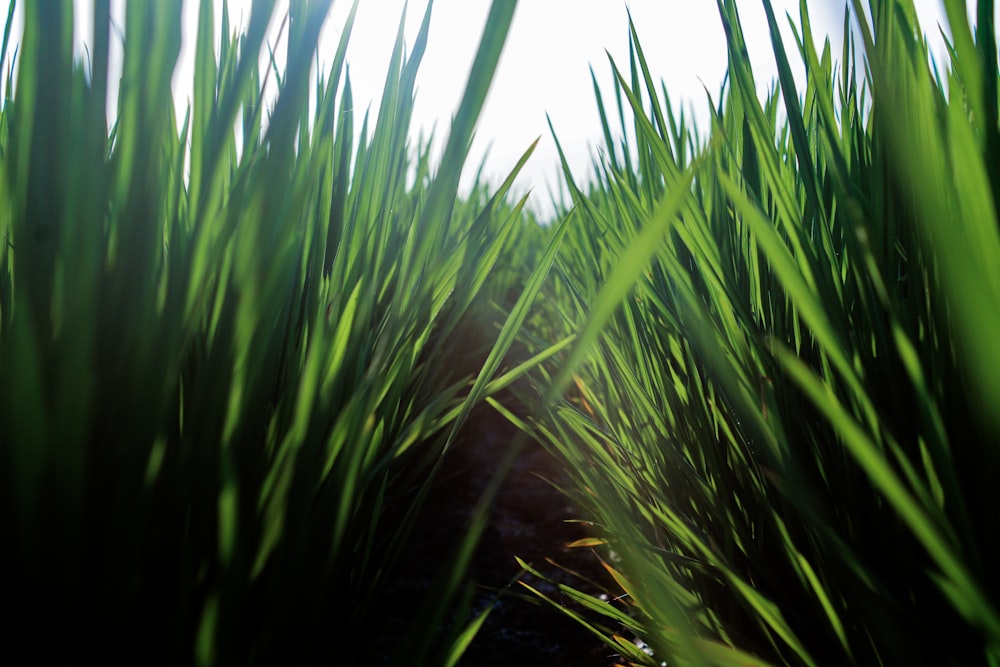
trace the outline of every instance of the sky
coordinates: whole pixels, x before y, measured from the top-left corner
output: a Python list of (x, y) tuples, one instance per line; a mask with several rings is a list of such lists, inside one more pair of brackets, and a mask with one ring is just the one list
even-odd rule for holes
[[(558, 154), (548, 126), (547, 115), (574, 170), (589, 169), (591, 150), (602, 134), (590, 73), (591, 65), (603, 89), (610, 90), (612, 78), (608, 54), (625, 69), (628, 62), (628, 14), (629, 10), (654, 76), (662, 78), (679, 103), (705, 108), (705, 87), (717, 96), (727, 65), (724, 35), (715, 2), (682, 0), (520, 0), (470, 154), (470, 166), (477, 166), (488, 148), (487, 175), (496, 182), (502, 180), (534, 139), (542, 139), (517, 183), (522, 190), (533, 189), (531, 201), (538, 211), (548, 210), (549, 188), (558, 185)], [(457, 108), (491, 2), (487, 0), (435, 0), (429, 38), (417, 85), (414, 126), (428, 128), (436, 124), (442, 143), (450, 116)], [(348, 56), (356, 101), (378, 98), (399, 17), (405, 0), (361, 0)], [(741, 10), (752, 56), (764, 82), (775, 76), (760, 0), (751, 0)], [(331, 53), (351, 3), (345, 0), (335, 3), (326, 36)], [(426, 0), (410, 0), (407, 7), (407, 38), (412, 43), (426, 7)], [(778, 0), (774, 6), (779, 16), (798, 6), (798, 0)], [(842, 24), (842, 14), (832, 23)]]
[[(540, 145), (519, 178), (520, 191), (533, 190), (532, 202), (536, 209), (545, 212), (549, 188), (557, 184), (558, 156), (545, 119), (547, 114), (575, 172), (589, 169), (591, 150), (602, 135), (589, 71), (592, 65), (602, 88), (610, 91), (611, 77), (608, 54), (625, 68), (628, 61), (628, 10), (632, 17), (653, 76), (663, 80), (676, 105), (683, 105), (705, 122), (706, 89), (716, 97), (727, 66), (724, 35), (715, 2), (704, 0), (521, 0), (471, 149), (469, 175), (490, 147), (486, 173), (495, 183), (503, 179), (529, 144), (541, 136)], [(437, 126), (437, 139), (443, 143), (451, 114), (457, 109), (489, 8), (490, 0), (435, 0), (429, 38), (417, 85), (413, 131)], [(347, 56), (356, 106), (371, 101), (374, 114), (405, 0), (361, 0)], [(762, 95), (777, 74), (760, 0), (737, 0), (752, 64)], [(835, 0), (807, 0), (817, 40), (828, 33), (838, 54), (840, 50), (844, 2)], [(352, 2), (336, 0), (321, 37), (320, 64), (330, 64)], [(183, 108), (190, 93), (192, 48), (185, 48), (174, 77), (176, 103)], [(408, 46), (413, 44), (428, 0), (408, 0), (405, 34)], [(924, 31), (933, 34), (941, 17), (939, 0), (915, 0)], [(786, 50), (795, 51), (785, 12), (798, 17), (798, 0), (773, 0), (775, 12), (784, 29)], [(193, 44), (195, 19), (194, 2), (185, 3), (185, 45)], [(226, 0), (234, 24), (248, 13), (249, 0)], [(89, 37), (90, 28), (84, 20), (76, 25), (78, 52)], [(125, 0), (112, 0), (113, 13), (121, 10)], [(5, 17), (8, 1), (0, 0), (0, 9)], [(79, 8), (89, 4), (88, 0), (73, 0)]]

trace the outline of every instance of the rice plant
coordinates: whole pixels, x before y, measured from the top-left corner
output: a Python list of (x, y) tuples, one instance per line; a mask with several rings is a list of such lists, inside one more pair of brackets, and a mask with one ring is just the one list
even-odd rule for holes
[[(524, 224), (523, 201), (508, 201), (507, 193), (522, 161), (498, 189), (458, 197), (458, 177), (517, 3), (493, 2), (475, 63), (439, 163), (432, 164), (429, 145), (409, 138), (415, 78), (428, 37), (432, 2), (414, 44), (405, 48), (400, 24), (377, 117), (371, 117), (353, 100), (345, 53), (359, 3), (355, 2), (331, 67), (312, 76), (317, 40), (331, 0), (292, 0), (285, 17), (276, 17), (273, 1), (255, 0), (247, 27), (234, 35), (223, 3), (219, 43), (214, 43), (212, 1), (199, 2), (193, 95), (182, 119), (175, 117), (170, 83), (181, 43), (181, 2), (135, 2), (125, 5), (123, 69), (113, 126), (105, 120), (112, 28), (109, 0), (93, 3), (94, 37), (85, 61), (73, 61), (71, 3), (48, 0), (24, 3), (24, 34), (18, 45), (11, 38), (11, 3), (0, 62), (10, 62), (0, 120), (0, 527), (9, 651), (31, 650), (39, 659), (215, 664), (336, 663), (392, 653), (405, 664), (454, 664), (476, 625), (444, 631), (443, 612), (461, 586), (464, 558), (476, 536), (456, 537), (457, 560), (427, 565), (450, 573), (409, 628), (374, 628), (378, 606), (438, 465), (473, 405), (527, 369), (496, 373), (535, 292), (521, 289), (527, 275), (493, 272)], [(481, 300), (516, 293), (485, 349), (464, 351), (458, 329), (490, 309)], [(283, 18), (288, 67), (277, 71), (266, 27)], [(541, 256), (531, 284), (539, 285), (546, 260)], [(269, 82), (279, 91), (273, 100), (263, 97)]]
[[(652, 77), (633, 28), (629, 61), (623, 72), (614, 61), (613, 98), (594, 84), (606, 142), (589, 175), (579, 176), (563, 164), (572, 206), (538, 341), (575, 340), (535, 381), (547, 399), (524, 426), (558, 452), (577, 481), (570, 491), (591, 515), (609, 567), (623, 590), (616, 605), (569, 590), (600, 618), (579, 618), (631, 664), (996, 664), (1000, 657), (1000, 549), (996, 528), (1000, 378), (1000, 239), (996, 206), (998, 183), (997, 47), (992, 2), (980, 2), (971, 26), (963, 3), (947, 1), (950, 62), (932, 63), (910, 0), (854, 0), (844, 17), (846, 37), (836, 65), (830, 41), (817, 48), (805, 1), (792, 25), (796, 44), (784, 45), (770, 1), (763, 0), (779, 75), (766, 99), (759, 100), (734, 0), (717, 0), (730, 55), (727, 82), (721, 92), (707, 91), (712, 127), (700, 134)], [(796, 57), (806, 66), (805, 89), (797, 90), (789, 64)], [(642, 651), (627, 633), (645, 639), (652, 651)]]

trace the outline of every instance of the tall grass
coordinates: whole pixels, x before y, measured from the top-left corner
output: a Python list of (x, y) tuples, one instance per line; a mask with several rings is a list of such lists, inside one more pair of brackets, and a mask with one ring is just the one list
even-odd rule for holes
[[(1000, 544), (997, 540), (998, 400), (1000, 274), (996, 36), (992, 2), (980, 2), (972, 28), (962, 2), (945, 2), (952, 35), (946, 66), (933, 68), (910, 1), (852, 2), (837, 66), (829, 41), (817, 48), (805, 2), (793, 26), (795, 56), (782, 41), (770, 1), (763, 0), (780, 78), (763, 101), (758, 98), (734, 1), (718, 0), (729, 51), (728, 81), (719, 97), (708, 96), (713, 118), (707, 137), (696, 132), (654, 82), (633, 29), (629, 66), (614, 70), (613, 102), (595, 85), (606, 141), (590, 175), (582, 178), (565, 169), (573, 207), (550, 296), (544, 340), (575, 336), (574, 346), (537, 379), (549, 398), (524, 427), (544, 438), (566, 463), (576, 482), (573, 488), (606, 545), (608, 565), (626, 594), (617, 605), (569, 591), (605, 620), (580, 619), (633, 664), (996, 664), (1000, 658)], [(806, 66), (805, 89), (797, 89), (789, 64), (796, 57)], [(624, 630), (648, 640), (655, 657), (636, 648)], [(611, 138), (615, 111), (630, 142)], [(850, 34), (853, 20), (861, 40), (860, 52)]]
[[(285, 18), (287, 69), (258, 70), (275, 6), (255, 0), (247, 28), (234, 36), (224, 7), (216, 45), (211, 1), (199, 2), (192, 99), (181, 122), (175, 117), (170, 85), (181, 42), (180, 2), (128, 2), (124, 25), (124, 62), (115, 122), (109, 133), (105, 110), (112, 34), (109, 1), (94, 2), (94, 39), (85, 62), (73, 61), (70, 3), (47, 0), (24, 3), (24, 34), (16, 48), (8, 19), (0, 62), (17, 59), (0, 115), (0, 524), (8, 650), (28, 648), (41, 658), (212, 664), (339, 662), (386, 652), (372, 619), (442, 457), (473, 405), (524, 370), (495, 374), (534, 293), (519, 291), (525, 276), (492, 271), (523, 226), (522, 201), (505, 200), (514, 175), (491, 194), (479, 186), (465, 199), (456, 193), (469, 142), (512, 18), (515, 2), (495, 2), (440, 163), (432, 165), (428, 144), (409, 140), (415, 78), (429, 34), (431, 4), (411, 49), (404, 48), (401, 20), (377, 118), (356, 106), (344, 58), (358, 4), (354, 3), (332, 66), (311, 78), (319, 32), (331, 1), (292, 0)], [(470, 634), (442, 634), (444, 609), (459, 588), (469, 543), (456, 561), (428, 564), (451, 572), (396, 649), (405, 664), (453, 664)], [(458, 328), (487, 309), (480, 299), (514, 293), (500, 339), (485, 350), (464, 350)], [(269, 80), (279, 90), (273, 103), (262, 96)]]
[[(612, 603), (560, 586), (594, 616), (569, 611), (632, 664), (997, 664), (1000, 660), (997, 498), (1000, 298), (998, 67), (992, 2), (979, 2), (974, 29), (959, 1), (947, 0), (950, 62), (932, 66), (910, 0), (853, 1), (838, 62), (829, 42), (817, 49), (805, 3), (792, 27), (807, 79), (798, 91), (770, 1), (764, 0), (780, 80), (759, 100), (734, 0), (717, 0), (730, 54), (728, 83), (710, 100), (711, 126), (703, 136), (654, 81), (633, 28), (629, 61), (609, 92), (594, 84), (606, 146), (585, 178), (563, 165), (572, 205), (548, 231), (536, 226), (509, 190), (531, 147), (503, 185), (456, 194), (468, 148), (516, 3), (495, 1), (440, 163), (409, 132), (416, 73), (429, 36), (431, 6), (409, 51), (398, 33), (377, 118), (359, 113), (344, 60), (356, 2), (330, 70), (311, 76), (319, 32), (331, 1), (292, 0), (286, 17), (287, 69), (259, 71), (274, 3), (256, 0), (247, 29), (232, 36), (225, 10), (215, 45), (212, 2), (200, 2), (193, 97), (183, 119), (174, 117), (170, 83), (180, 48), (180, 2), (127, 4), (123, 70), (114, 126), (106, 125), (111, 3), (94, 2), (94, 41), (85, 63), (73, 61), (71, 2), (41, 0), (25, 4), (24, 37), (12, 41), (9, 10), (0, 61), (10, 62), (0, 120), (0, 533), (8, 635), (42, 659), (215, 664), (375, 661), (387, 654), (397, 664), (455, 665), (483, 617), (464, 625), (448, 619), (489, 501), (439, 569), (443, 575), (406, 628), (381, 628), (379, 610), (437, 470), (476, 404), (537, 366), (528, 421), (493, 403), (561, 456), (575, 484), (569, 490), (593, 520), (608, 568), (625, 594)], [(518, 334), (533, 357), (502, 370)], [(263, 97), (269, 80), (279, 91), (273, 103)], [(652, 656), (627, 634), (649, 641)]]

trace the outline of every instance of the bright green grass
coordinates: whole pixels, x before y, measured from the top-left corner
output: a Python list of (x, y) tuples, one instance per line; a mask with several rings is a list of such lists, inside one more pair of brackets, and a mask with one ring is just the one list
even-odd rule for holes
[[(321, 20), (331, 3), (292, 0), (286, 72), (258, 72), (272, 2), (256, 1), (246, 32), (214, 46), (210, 1), (201, 2), (193, 102), (181, 122), (173, 115), (170, 76), (180, 50), (179, 4), (129, 2), (118, 118), (110, 133), (105, 124), (109, 2), (95, 2), (95, 38), (86, 64), (72, 63), (70, 2), (26, 2), (17, 80), (5, 72), (7, 96), (0, 111), (0, 530), (10, 651), (28, 647), (39, 659), (161, 660), (172, 664), (358, 663), (388, 655), (397, 664), (454, 665), (483, 618), (449, 624), (484, 511), (455, 543), (456, 557), (432, 565), (444, 575), (404, 629), (382, 627), (386, 588), (412, 534), (420, 505), (463, 422), (482, 400), (541, 363), (524, 428), (546, 442), (565, 462), (575, 484), (568, 491), (592, 518), (618, 585), (628, 594), (612, 604), (566, 590), (591, 616), (578, 617), (622, 656), (624, 663), (659, 664), (996, 664), (1000, 662), (1000, 557), (996, 526), (999, 421), (1000, 240), (995, 197), (1000, 193), (997, 64), (992, 2), (977, 5), (978, 30), (968, 27), (963, 2), (945, 2), (954, 34), (949, 67), (929, 68), (910, 2), (871, 0), (872, 25), (860, 21), (865, 69), (835, 65), (829, 43), (816, 50), (804, 5), (794, 26), (807, 75), (806, 90), (796, 91), (770, 3), (765, 1), (781, 80), (762, 103), (747, 58), (733, 0), (718, 2), (730, 47), (729, 82), (712, 100), (712, 125), (704, 138), (655, 84), (634, 34), (628, 70), (616, 71), (612, 100), (597, 86), (607, 161), (595, 161), (593, 173), (576, 179), (566, 167), (573, 208), (543, 230), (511, 199), (513, 176), (493, 192), (483, 184), (459, 198), (458, 184), (467, 148), (514, 11), (514, 2), (496, 1), (439, 166), (432, 166), (428, 142), (411, 143), (408, 124), (429, 18), (408, 54), (397, 38), (378, 118), (358, 117), (344, 65), (350, 18), (335, 63), (316, 80), (309, 77)], [(501, 370), (518, 335), (539, 356)], [(490, 333), (479, 350), (461, 349), (469, 327)], [(263, 104), (264, 75), (278, 83), (278, 100)], [(644, 637), (656, 650), (647, 657), (625, 635)], [(843, 45), (840, 62), (855, 63), (855, 44)], [(13, 53), (8, 20), (0, 60)], [(613, 116), (632, 144), (614, 139)]]
[[(555, 282), (549, 288), (547, 330), (536, 334), (553, 341), (576, 335), (575, 345), (538, 380), (548, 400), (526, 427), (549, 443), (576, 478), (573, 490), (612, 552), (628, 618), (610, 604), (578, 596), (606, 619), (585, 621), (627, 660), (640, 664), (963, 664), (997, 664), (1000, 659), (1000, 542), (997, 538), (1000, 346), (1000, 255), (996, 38), (992, 2), (980, 2), (975, 34), (960, 2), (946, 2), (954, 36), (951, 63), (935, 75), (910, 2), (870, 1), (873, 24), (860, 20), (865, 70), (855, 70), (855, 44), (844, 43), (836, 69), (830, 43), (817, 50), (803, 2), (792, 57), (781, 42), (770, 2), (764, 2), (781, 77), (773, 93), (759, 102), (734, 2), (718, 2), (731, 53), (727, 86), (712, 104), (712, 127), (703, 140), (654, 83), (634, 33), (628, 70), (615, 72), (614, 98), (627, 142), (612, 140), (606, 92), (595, 87), (607, 144), (586, 180), (566, 172), (573, 208)], [(655, 659), (611, 635), (623, 626), (655, 646)], [(807, 71), (805, 90), (796, 90), (788, 62), (800, 56)]]
[[(401, 21), (377, 119), (357, 112), (343, 60), (357, 2), (331, 68), (310, 79), (318, 34), (331, 2), (292, 0), (287, 19), (287, 70), (257, 71), (273, 2), (255, 1), (247, 30), (233, 37), (223, 12), (220, 44), (213, 44), (212, 2), (200, 3), (193, 100), (178, 124), (169, 85), (180, 46), (180, 2), (129, 2), (118, 115), (109, 137), (105, 117), (110, 26), (108, 1), (97, 0), (88, 63), (71, 61), (72, 14), (69, 2), (24, 2), (25, 29), (0, 116), (0, 530), (5, 539), (3, 600), (13, 649), (33, 649), (38, 658), (155, 659), (171, 664), (336, 663), (391, 653), (400, 664), (453, 664), (469, 636), (460, 626), (444, 633), (443, 614), (460, 586), (475, 532), (456, 538), (457, 560), (426, 565), (451, 573), (391, 645), (378, 623), (379, 604), (441, 459), (473, 405), (524, 371), (495, 375), (535, 292), (520, 290), (528, 270), (493, 272), (499, 261), (512, 266), (526, 225), (521, 202), (506, 199), (513, 177), (492, 193), (480, 184), (466, 199), (456, 196), (466, 152), (512, 18), (515, 2), (494, 2), (467, 86), (438, 165), (431, 165), (428, 145), (409, 140), (415, 78), (428, 35), (430, 5), (413, 48), (404, 52)], [(485, 349), (464, 351), (457, 329), (481, 318), (497, 319), (489, 300), (509, 302)], [(268, 77), (278, 86), (273, 106), (261, 98)], [(9, 16), (1, 60), (11, 47)], [(534, 291), (547, 267), (540, 257)]]

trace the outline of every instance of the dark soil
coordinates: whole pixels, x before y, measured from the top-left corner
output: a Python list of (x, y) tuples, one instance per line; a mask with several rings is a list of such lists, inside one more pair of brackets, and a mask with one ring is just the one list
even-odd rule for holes
[[(472, 560), (470, 576), (477, 586), (472, 611), (477, 613), (493, 603), (493, 611), (460, 662), (461, 667), (558, 667), (608, 667), (616, 662), (616, 653), (579, 624), (514, 581), (522, 570), (515, 559), (516, 555), (546, 576), (593, 595), (613, 587), (596, 554), (589, 548), (566, 548), (569, 542), (588, 536), (575, 507), (551, 482), (564, 486), (568, 482), (557, 461), (537, 443), (527, 442), (521, 449), (492, 504), (488, 525)], [(474, 413), (441, 472), (441, 481), (428, 500), (404, 559), (402, 578), (395, 587), (419, 600), (431, 591), (436, 570), (453, 552), (479, 500), (520, 432), (491, 408), (485, 407)], [(550, 583), (526, 574), (520, 579), (553, 599), (579, 610)]]

